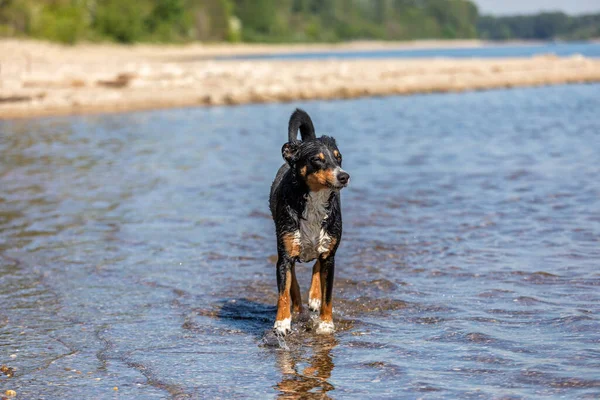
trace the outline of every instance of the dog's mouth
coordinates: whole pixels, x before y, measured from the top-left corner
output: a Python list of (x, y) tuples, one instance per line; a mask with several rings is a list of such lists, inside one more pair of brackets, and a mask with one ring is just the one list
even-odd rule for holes
[(328, 185), (330, 189), (339, 191), (340, 190), (348, 186), (349, 183), (341, 184), (343, 183), (337, 183), (333, 184), (330, 184)]

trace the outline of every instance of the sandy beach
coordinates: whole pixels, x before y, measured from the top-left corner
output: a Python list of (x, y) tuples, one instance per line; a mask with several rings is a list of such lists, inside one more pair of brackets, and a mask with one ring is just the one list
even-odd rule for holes
[(285, 61), (279, 60), (214, 60), (214, 56), (302, 51), (329, 51), (446, 47), (476, 47), (486, 44), (479, 41), (440, 42), (432, 41), (401, 43), (362, 42), (336, 45), (197, 45), (180, 46), (84, 44), (71, 47), (28, 40), (0, 40), (0, 119), (25, 118), (41, 116), (105, 112), (115, 112), (189, 106), (227, 105), (319, 99), (332, 99), (419, 93), (443, 92), (600, 81), (600, 61), (579, 56), (564, 58), (548, 55), (517, 59), (389, 59)]

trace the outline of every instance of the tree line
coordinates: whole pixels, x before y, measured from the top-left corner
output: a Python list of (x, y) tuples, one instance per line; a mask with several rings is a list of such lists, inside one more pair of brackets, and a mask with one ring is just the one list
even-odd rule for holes
[(143, 42), (232, 41), (257, 42), (331, 42), (366, 39), (391, 40), (479, 38), (495, 40), (514, 39), (583, 39), (600, 36), (600, 14), (574, 17), (561, 13), (546, 13), (530, 16), (502, 17), (480, 16), (474, 2), (467, 0), (0, 0), (0, 36), (26, 36), (68, 43), (84, 40), (92, 41)]
[(529, 16), (512, 16), (500, 17), (482, 16), (478, 19), (477, 28), (480, 37), (484, 39), (495, 40), (525, 39), (546, 40), (560, 39), (565, 40), (581, 40), (600, 37), (600, 14), (596, 14), (577, 16), (572, 16), (559, 12), (547, 12)]

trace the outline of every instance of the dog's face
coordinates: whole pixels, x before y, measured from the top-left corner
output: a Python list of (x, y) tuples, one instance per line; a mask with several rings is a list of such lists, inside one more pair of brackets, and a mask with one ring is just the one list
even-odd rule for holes
[(326, 188), (339, 190), (348, 185), (351, 176), (341, 168), (342, 162), (342, 156), (336, 144), (335, 139), (327, 136), (323, 136), (319, 138), (305, 142), (289, 142), (285, 144), (282, 149), (283, 158), (288, 162), (291, 168), (295, 170), (297, 177), (305, 182), (311, 191), (315, 192)]

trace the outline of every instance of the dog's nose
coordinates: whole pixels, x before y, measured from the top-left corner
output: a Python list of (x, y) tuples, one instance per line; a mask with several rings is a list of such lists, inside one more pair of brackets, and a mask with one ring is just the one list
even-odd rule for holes
[(344, 172), (340, 172), (337, 176), (338, 181), (342, 184), (345, 185), (347, 184), (350, 178), (350, 176), (348, 173)]

